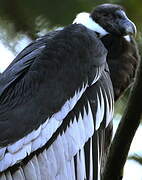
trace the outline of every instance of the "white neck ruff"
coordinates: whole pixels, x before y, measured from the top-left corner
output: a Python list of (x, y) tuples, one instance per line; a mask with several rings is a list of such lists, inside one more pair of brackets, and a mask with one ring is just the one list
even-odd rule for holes
[(80, 13), (78, 14), (73, 22), (73, 24), (81, 24), (88, 28), (89, 29), (90, 29), (98, 33), (99, 33), (100, 37), (102, 37), (109, 33), (104, 29), (90, 17), (90, 14), (85, 12)]

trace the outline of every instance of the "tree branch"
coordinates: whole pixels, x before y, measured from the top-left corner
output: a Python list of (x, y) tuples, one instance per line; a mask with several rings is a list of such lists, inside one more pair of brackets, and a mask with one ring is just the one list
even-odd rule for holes
[(127, 107), (120, 122), (114, 138), (110, 148), (110, 150), (107, 161), (104, 171), (103, 178), (103, 180), (118, 180), (122, 179), (123, 173), (123, 168), (127, 158), (130, 147), (132, 141), (136, 131), (140, 123), (140, 119), (142, 111), (142, 98), (141, 100), (142, 94), (142, 59), (141, 59), (137, 72), (135, 81), (130, 96)]

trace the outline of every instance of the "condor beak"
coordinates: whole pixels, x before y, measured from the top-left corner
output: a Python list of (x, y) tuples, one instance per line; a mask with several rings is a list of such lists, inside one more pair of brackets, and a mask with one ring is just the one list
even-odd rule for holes
[(125, 11), (119, 11), (119, 15), (120, 13), (123, 18), (121, 18), (119, 23), (120, 27), (120, 30), (122, 34), (127, 35), (136, 35), (137, 31), (135, 24), (128, 18), (124, 12)]
[(124, 35), (136, 35), (137, 32), (136, 27), (134, 23), (128, 19), (127, 19), (123, 21), (121, 25), (122, 30), (124, 33)]

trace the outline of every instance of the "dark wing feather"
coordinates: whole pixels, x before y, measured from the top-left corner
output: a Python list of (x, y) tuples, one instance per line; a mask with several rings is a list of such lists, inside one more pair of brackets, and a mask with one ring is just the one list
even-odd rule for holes
[(16, 81), (27, 72), (29, 68), (32, 64), (34, 60), (42, 51), (44, 47), (40, 47), (39, 49), (36, 49), (25, 56), (23, 57), (21, 61), (20, 60), (15, 63), (11, 64), (13, 65), (11, 66), (4, 71), (0, 77), (0, 97), (4, 92), (5, 90), (6, 92), (10, 85), (11, 85)]

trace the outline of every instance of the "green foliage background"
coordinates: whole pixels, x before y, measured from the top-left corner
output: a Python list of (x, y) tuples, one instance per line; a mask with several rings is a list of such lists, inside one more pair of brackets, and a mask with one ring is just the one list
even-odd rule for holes
[(107, 0), (109, 1), (103, 0), (22, 0), (0, 0), (0, 26), (6, 30), (7, 30), (9, 38), (10, 39), (14, 38), (17, 34), (18, 33), (24, 33), (28, 35), (29, 37), (33, 39), (37, 37), (37, 33), (42, 30), (45, 29), (50, 29), (54, 27), (55, 26), (63, 26), (71, 23), (75, 17), (76, 14), (82, 11), (91, 11), (96, 5), (104, 3), (116, 3), (121, 5), (124, 6), (129, 16), (136, 24), (140, 32), (141, 30), (142, 32), (142, 26), (141, 22), (142, 16), (142, 1), (140, 0)]

